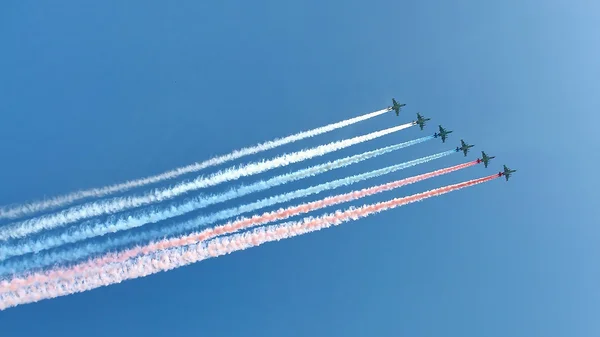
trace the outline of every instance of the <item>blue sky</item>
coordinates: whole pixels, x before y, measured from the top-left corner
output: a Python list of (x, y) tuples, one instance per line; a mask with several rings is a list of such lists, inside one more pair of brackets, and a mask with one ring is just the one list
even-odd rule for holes
[[(475, 1), (262, 1), (176, 2), (142, 1), (82, 3), (64, 0), (57, 4), (10, 0), (0, 6), (0, 151), (2, 155), (0, 204), (20, 202), (150, 175), (260, 142), (387, 107), (392, 96), (408, 104), (399, 118), (392, 114), (247, 159), (253, 160), (365, 133), (412, 120), (417, 110), (433, 119), (426, 131), (431, 134), (439, 123), (454, 131), (447, 144), (428, 142), (351, 167), (237, 201), (241, 202), (424, 156), (456, 146), (461, 138), (476, 145), (470, 159), (483, 150), (497, 157), (487, 170), (480, 166), (366, 199), (373, 202), (490, 174), (505, 164), (519, 170), (508, 183), (499, 180), (320, 232), (264, 246), (160, 274), (84, 293), (0, 311), (1, 336), (259, 336), (592, 336), (600, 333), (596, 312), (600, 309), (598, 250), (597, 168), (598, 81), (600, 74), (600, 37), (597, 33), (599, 6), (589, 1), (505, 1), (492, 4)], [(414, 127), (377, 140), (243, 181), (261, 178), (425, 135)], [(462, 156), (456, 155), (353, 187), (364, 187), (463, 162)]]

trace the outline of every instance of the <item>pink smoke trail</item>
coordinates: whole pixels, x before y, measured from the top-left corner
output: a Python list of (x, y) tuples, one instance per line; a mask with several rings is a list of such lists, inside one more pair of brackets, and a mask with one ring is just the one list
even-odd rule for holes
[(501, 175), (495, 174), (489, 176), (439, 188), (410, 196), (350, 209), (315, 218), (310, 217), (299, 221), (264, 227), (241, 233), (214, 239), (202, 244), (195, 244), (184, 248), (163, 250), (151, 255), (146, 255), (124, 264), (116, 264), (105, 266), (98, 274), (75, 279), (54, 280), (55, 282), (20, 288), (15, 291), (0, 296), (0, 311), (13, 306), (85, 291), (104, 286), (172, 269), (213, 257), (219, 256), (256, 246), (272, 241), (277, 241), (337, 225), (352, 220), (356, 220), (380, 212), (489, 181), (497, 178)]
[(190, 245), (214, 238), (221, 235), (228, 234), (253, 227), (280, 220), (326, 207), (354, 200), (401, 187), (406, 185), (453, 172), (476, 165), (478, 161), (472, 161), (427, 173), (356, 191), (329, 197), (312, 202), (277, 210), (248, 218), (244, 218), (188, 235), (177, 238), (167, 239), (132, 248), (118, 253), (110, 253), (70, 267), (32, 274), (24, 278), (15, 278), (0, 282), (0, 293), (14, 291), (20, 287), (29, 286), (33, 284), (47, 282), (53, 279), (71, 279), (75, 275), (79, 277), (92, 274), (107, 264), (122, 262), (140, 255), (150, 254), (160, 250)]

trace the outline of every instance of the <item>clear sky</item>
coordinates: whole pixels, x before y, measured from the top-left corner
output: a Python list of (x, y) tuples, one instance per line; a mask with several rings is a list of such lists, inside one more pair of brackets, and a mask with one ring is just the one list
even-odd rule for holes
[[(497, 172), (503, 164), (518, 170), (508, 183), (502, 179), (305, 236), (266, 245), (168, 272), (83, 293), (0, 311), (0, 336), (75, 336), (413, 336), (599, 336), (600, 287), (598, 209), (598, 128), (600, 62), (599, 5), (593, 1), (537, 0), (486, 2), (472, 0), (444, 1), (140, 1), (61, 2), (5, 1), (0, 6), (0, 187), (0, 204), (20, 202), (155, 174), (245, 146), (384, 108), (392, 97), (408, 104), (399, 118), (390, 113), (364, 123), (247, 159), (255, 160), (408, 122), (419, 111), (433, 120), (423, 133), (416, 128), (242, 181), (253, 180), (433, 133), (438, 123), (454, 131), (445, 145), (437, 140), (238, 201), (242, 202), (432, 154), (456, 146), (461, 138), (476, 145), (468, 159), (474, 159), (483, 150), (496, 157), (487, 170), (479, 166), (364, 200), (371, 203)], [(363, 187), (463, 162), (462, 154), (353, 186)]]

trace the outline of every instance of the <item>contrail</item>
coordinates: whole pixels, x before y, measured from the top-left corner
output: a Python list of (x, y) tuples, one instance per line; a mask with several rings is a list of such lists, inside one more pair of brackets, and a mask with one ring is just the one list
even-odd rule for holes
[[(34, 269), (63, 262), (77, 260), (93, 254), (103, 252), (115, 247), (115, 244), (124, 245), (152, 240), (157, 238), (171, 236), (211, 224), (217, 221), (226, 219), (256, 210), (336, 188), (353, 184), (368, 179), (390, 173), (447, 156), (456, 153), (455, 149), (422, 158), (361, 174), (356, 175), (311, 187), (264, 199), (249, 204), (222, 210), (218, 212), (183, 222), (176, 225), (134, 234), (129, 234), (122, 238), (102, 243), (96, 243), (84, 246), (77, 246), (68, 251), (32, 256), (30, 260), (10, 262), (0, 266), (0, 276), (9, 273), (17, 273), (30, 269)], [(51, 248), (75, 241), (67, 239), (74, 238), (76, 231), (53, 237), (44, 238), (31, 243), (8, 247), (0, 247), (0, 257), (21, 255), (32, 252)], [(152, 223), (165, 218), (159, 215), (154, 215)], [(87, 230), (79, 233), (91, 233), (93, 229)]]
[[(231, 189), (227, 192), (210, 196), (198, 197), (182, 205), (174, 206), (167, 210), (146, 212), (142, 213), (136, 217), (128, 216), (117, 221), (112, 220), (107, 226), (100, 222), (95, 222), (99, 227), (95, 228), (90, 226), (65, 233), (15, 245), (0, 246), (0, 260), (29, 253), (41, 251), (94, 236), (142, 226), (148, 223), (153, 223), (180, 215), (211, 205), (294, 181), (320, 174), (335, 169), (347, 166), (381, 155), (430, 140), (434, 136), (428, 136), (340, 159), (271, 178), (265, 181), (259, 181), (252, 184)], [(30, 260), (13, 261), (0, 266), (0, 275), (51, 265), (62, 262), (77, 260), (90, 255), (103, 252), (111, 248), (154, 239), (186, 231), (198, 227), (199, 220), (206, 224), (218, 220), (235, 212), (230, 209), (209, 216), (179, 224), (174, 227), (167, 227), (139, 233), (131, 233), (122, 237), (112, 238), (102, 243), (98, 242), (77, 246), (66, 250), (33, 256)], [(397, 165), (406, 168), (456, 152), (453, 150), (440, 154), (415, 160), (410, 162)]]
[(389, 109), (384, 109), (360, 116), (299, 133), (282, 138), (269, 141), (253, 146), (234, 151), (228, 154), (213, 158), (203, 162), (199, 162), (157, 175), (100, 188), (78, 191), (62, 196), (56, 197), (46, 200), (14, 206), (5, 206), (0, 209), (0, 218), (16, 218), (67, 205), (82, 199), (93, 197), (100, 197), (118, 192), (123, 192), (133, 188), (141, 187), (150, 184), (178, 177), (182, 175), (199, 171), (203, 169), (225, 163), (239, 158), (275, 148), (301, 140), (319, 135), (379, 116), (389, 111)]
[[(161, 240), (142, 247), (135, 247), (119, 253), (110, 253), (92, 260), (87, 263), (78, 264), (73, 270), (77, 269), (79, 275), (92, 273), (105, 265), (122, 262), (142, 254), (150, 254), (161, 250), (190, 245), (211, 239), (221, 235), (230, 234), (272, 222), (286, 219), (290, 217), (327, 207), (355, 200), (376, 194), (388, 191), (431, 178), (450, 173), (476, 165), (476, 161), (465, 163), (396, 181), (381, 185), (326, 198), (325, 199), (264, 213), (263, 215), (256, 215), (250, 218), (242, 218), (235, 221), (231, 221), (226, 224), (207, 229), (201, 232), (177, 238)], [(51, 271), (44, 276), (49, 279), (53, 272)]]
[[(407, 178), (385, 184), (326, 198), (321, 200), (264, 213), (263, 215), (256, 215), (250, 218), (244, 218), (228, 222), (227, 224), (207, 229), (201, 232), (179, 238), (167, 239), (141, 247), (137, 247), (118, 253), (112, 253), (95, 259), (87, 264), (79, 263), (77, 269), (82, 270), (92, 270), (99, 265), (126, 260), (140, 254), (147, 254), (162, 249), (170, 248), (181, 245), (186, 245), (213, 238), (219, 235), (228, 234), (241, 230), (275, 221), (282, 220), (295, 215), (302, 214), (322, 208), (354, 200), (400, 187), (476, 165), (477, 161), (473, 161)], [(205, 224), (203, 220), (212, 216), (198, 218), (185, 223), (192, 224), (188, 229), (195, 228)], [(288, 196), (297, 192), (301, 193), (304, 190), (300, 190), (275, 197), (283, 202)], [(332, 186), (342, 181), (347, 181), (357, 176), (347, 178), (316, 186), (328, 185)], [(396, 168), (393, 166), (372, 172), (375, 174)], [(256, 203), (264, 203), (270, 200), (265, 199)], [(158, 237), (173, 233), (163, 233)], [(372, 174), (370, 172), (363, 175)]]
[(140, 196), (119, 197), (104, 201), (100, 201), (73, 207), (57, 213), (7, 225), (0, 228), (0, 240), (14, 239), (45, 230), (60, 227), (72, 222), (104, 214), (110, 214), (133, 208), (155, 203), (174, 198), (182, 194), (202, 188), (216, 185), (225, 182), (260, 173), (276, 168), (285, 166), (346, 148), (356, 144), (372, 140), (413, 126), (412, 122), (364, 135), (339, 141), (277, 157), (267, 161), (257, 162), (230, 168), (210, 175), (206, 177), (201, 176), (193, 180), (180, 183), (172, 187), (160, 189), (155, 189), (150, 192)]
[(257, 228), (246, 232), (218, 238), (205, 242), (161, 251), (155, 254), (145, 255), (121, 264), (105, 265), (98, 274), (79, 278), (75, 275), (61, 275), (60, 279), (56, 279), (46, 283), (23, 287), (11, 292), (0, 295), (0, 310), (19, 305), (85, 291), (160, 272), (169, 270), (210, 258), (257, 246), (267, 242), (280, 240), (316, 231), (346, 222), (359, 219), (377, 213), (485, 182), (498, 178), (498, 174), (444, 187), (406, 197), (349, 209), (318, 217), (309, 217), (299, 221)]

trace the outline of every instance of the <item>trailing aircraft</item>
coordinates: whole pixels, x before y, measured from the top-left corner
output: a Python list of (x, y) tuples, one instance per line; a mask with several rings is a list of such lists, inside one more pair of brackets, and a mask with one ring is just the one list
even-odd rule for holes
[(506, 179), (507, 182), (512, 173), (516, 172), (518, 170), (513, 170), (509, 169), (506, 165), (503, 165), (504, 170), (502, 173), (502, 171), (498, 173), (498, 176), (500, 176), (504, 175)]
[(397, 116), (398, 116), (401, 109), (401, 108), (405, 106), (407, 104), (399, 104), (393, 97), (392, 102), (393, 100), (393, 106), (392, 106), (388, 108), (390, 111), (393, 110), (395, 111)]
[(447, 137), (447, 135), (453, 132), (454, 131), (448, 131), (445, 129), (440, 125), (439, 126), (439, 133), (434, 133), (434, 138), (441, 137), (443, 143), (445, 143), (445, 141)]
[(470, 148), (474, 146), (475, 145), (470, 145), (464, 142), (465, 141), (461, 139), (461, 147), (456, 147), (456, 152), (464, 151), (463, 152), (465, 157), (467, 156), (467, 152), (468, 154)]
[(429, 118), (425, 118), (418, 113), (417, 114), (417, 120), (415, 121), (415, 125), (419, 125), (421, 130), (423, 130), (424, 126), (426, 125), (426, 121), (428, 121), (431, 119)]
[(495, 156), (487, 156), (483, 150), (482, 153), (482, 159), (477, 158), (477, 163), (479, 163), (483, 162), (486, 169), (488, 166), (488, 164), (491, 159), (495, 158)]

